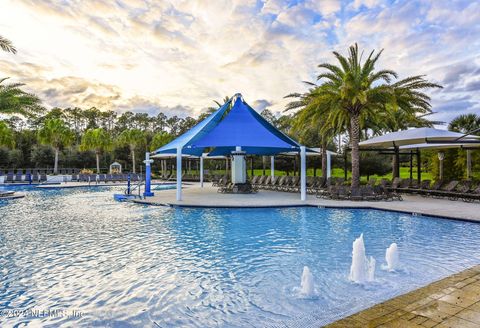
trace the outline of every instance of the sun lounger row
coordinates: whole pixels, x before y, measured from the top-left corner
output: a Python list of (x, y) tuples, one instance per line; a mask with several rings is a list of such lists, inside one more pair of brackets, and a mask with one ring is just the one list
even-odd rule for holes
[(391, 183), (384, 178), (379, 184), (397, 193), (416, 194), (426, 197), (441, 198), (447, 198), (453, 200), (461, 199), (465, 201), (471, 201), (480, 200), (480, 185), (475, 185), (470, 181), (459, 181), (455, 180), (451, 181), (444, 181), (440, 180), (433, 183), (429, 180), (424, 180), (419, 183), (415, 180), (395, 178)]
[(72, 175), (72, 181), (77, 182), (87, 182), (91, 183), (93, 182), (97, 183), (120, 182), (124, 182), (128, 181), (129, 175), (130, 175), (130, 181), (133, 182), (143, 181), (143, 175), (138, 174), (80, 174), (78, 175)]
[(401, 195), (391, 191), (384, 187), (380, 185), (374, 186), (369, 185), (363, 186), (356, 188), (351, 188), (350, 186), (342, 185), (333, 185), (328, 187), (326, 191), (317, 194), (317, 197), (321, 198), (339, 200), (364, 201), (381, 201), (402, 200)]
[[(39, 169), (35, 168), (33, 169), (21, 169), (13, 170), (15, 169), (4, 170), (0, 169), (0, 176), (5, 176), (10, 174), (15, 175), (19, 175), (17, 174), (24, 175), (32, 174), (41, 175), (49, 175), (53, 174), (53, 169)], [(59, 169), (57, 173), (61, 175), (65, 175), (78, 174), (80, 171), (80, 169)]]
[(24, 175), (19, 172), (15, 174), (11, 173), (7, 173), (7, 174), (4, 179), (4, 183), (38, 183), (42, 182), (47, 181), (47, 176), (44, 174), (32, 173), (28, 173)]

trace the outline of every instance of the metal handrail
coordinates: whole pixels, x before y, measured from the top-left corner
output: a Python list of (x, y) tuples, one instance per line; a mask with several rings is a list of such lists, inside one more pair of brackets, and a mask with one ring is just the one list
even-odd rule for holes
[(124, 193), (127, 195), (132, 195), (134, 191), (138, 189), (138, 194), (139, 198), (142, 198), (141, 193), (141, 186), (144, 185), (145, 185), (145, 180), (140, 180), (137, 184), (133, 186), (134, 187), (130, 189), (130, 193), (128, 193), (128, 189), (126, 189)]

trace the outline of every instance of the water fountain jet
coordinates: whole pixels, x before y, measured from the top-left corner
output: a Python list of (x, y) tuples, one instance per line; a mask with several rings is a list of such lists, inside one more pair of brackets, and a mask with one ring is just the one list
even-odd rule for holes
[(363, 237), (363, 233), (353, 242), (352, 259), (352, 263), (351, 265), (349, 279), (354, 282), (359, 283), (369, 282), (374, 280), (375, 268), (376, 261), (373, 257), (367, 258), (365, 248)]
[(396, 243), (392, 243), (386, 250), (386, 254), (385, 258), (387, 263), (387, 270), (390, 271), (394, 271), (399, 269), (400, 264), (398, 247)]
[(301, 280), (301, 287), (300, 292), (303, 296), (310, 297), (314, 296), (315, 294), (314, 285), (314, 281), (313, 276), (308, 266), (304, 266), (302, 275)]

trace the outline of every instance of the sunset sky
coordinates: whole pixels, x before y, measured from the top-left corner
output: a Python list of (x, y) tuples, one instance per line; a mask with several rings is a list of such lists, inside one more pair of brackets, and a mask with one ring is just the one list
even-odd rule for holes
[(103, 110), (146, 112), (153, 114), (163, 111), (168, 115), (196, 115), (217, 100), (240, 91), (248, 102), (259, 110), (267, 107), (276, 112), (282, 111), (286, 102), (283, 98), (288, 93), (305, 90), (302, 80), (315, 81), (318, 73), (317, 64), (326, 61), (333, 62), (332, 51), (345, 52), (348, 46), (357, 41), (364, 50), (385, 48), (379, 67), (394, 69), (403, 77), (424, 73), (429, 80), (442, 84), (444, 89), (431, 92), (433, 108), (438, 113), (431, 118), (447, 121), (459, 113), (480, 112), (480, 1), (401, 1), (363, 0), (343, 1), (331, 0), (301, 1), (193, 1), (99, 0), (95, 1), (43, 0), (0, 0), (0, 35), (12, 40), (18, 51), (17, 55), (0, 52), (0, 76), (26, 83), (28, 90), (40, 96), (47, 107), (96, 107)]

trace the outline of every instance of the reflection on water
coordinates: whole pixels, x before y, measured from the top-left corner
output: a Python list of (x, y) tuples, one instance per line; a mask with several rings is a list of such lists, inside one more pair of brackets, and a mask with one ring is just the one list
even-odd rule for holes
[[(58, 326), (191, 326), (198, 327), (215, 326), (232, 327), (280, 325), (317, 326), (422, 285), (480, 262), (480, 253), (477, 242), (480, 236), (480, 225), (468, 223), (376, 211), (340, 210), (308, 208), (256, 209), (180, 209), (144, 206), (114, 202), (112, 194), (119, 191), (110, 188), (58, 190), (38, 190), (26, 188), (27, 198), (0, 203), (0, 308), (2, 312), (28, 310), (31, 314), (13, 313), (11, 318), (0, 317), (0, 326), (9, 326), (21, 323)], [(402, 271), (377, 270), (374, 283), (361, 285), (348, 281), (353, 240), (364, 233), (366, 252), (376, 258), (378, 265), (384, 265), (385, 249), (394, 241), (401, 250)], [(299, 278), (305, 265), (311, 272), (319, 297), (312, 298), (298, 297)], [(39, 315), (41, 310), (62, 312)]]

